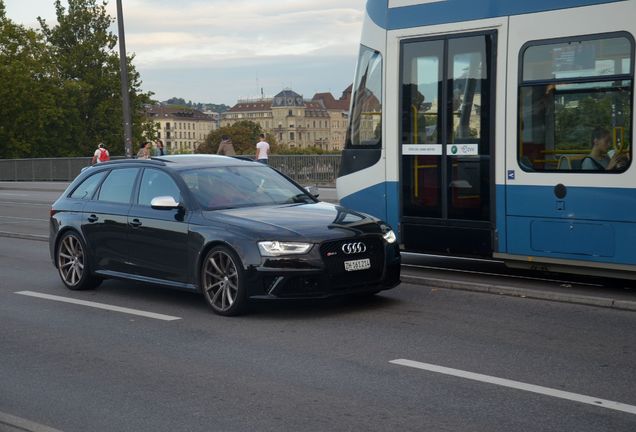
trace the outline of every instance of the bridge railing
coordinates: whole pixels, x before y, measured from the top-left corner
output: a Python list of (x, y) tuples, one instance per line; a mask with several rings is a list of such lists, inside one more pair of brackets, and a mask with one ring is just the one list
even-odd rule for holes
[[(69, 181), (73, 179), (80, 173), (81, 169), (89, 165), (91, 157), (77, 157), (75, 158), (49, 158), (27, 159), (0, 159), (0, 181)], [(270, 155), (270, 165), (284, 173), (291, 178), (304, 185), (334, 186), (340, 165), (340, 155)]]

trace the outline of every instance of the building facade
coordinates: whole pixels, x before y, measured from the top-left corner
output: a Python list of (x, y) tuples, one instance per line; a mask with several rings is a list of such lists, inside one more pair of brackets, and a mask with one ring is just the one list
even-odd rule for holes
[(348, 115), (351, 91), (349, 87), (337, 101), (330, 93), (318, 93), (310, 100), (306, 100), (300, 95), (289, 89), (283, 90), (272, 98), (253, 100), (239, 100), (236, 105), (222, 115), (221, 126), (229, 126), (239, 121), (246, 120), (259, 124), (264, 131), (274, 136), (278, 144), (292, 148), (303, 148), (315, 146), (324, 150), (343, 150), (348, 120)]
[(158, 138), (162, 140), (167, 151), (172, 154), (183, 153), (192, 153), (200, 144), (204, 142), (209, 133), (217, 128), (217, 124), (212, 115), (205, 114), (197, 110), (158, 105), (147, 107), (146, 113), (147, 118), (156, 123), (158, 130)]

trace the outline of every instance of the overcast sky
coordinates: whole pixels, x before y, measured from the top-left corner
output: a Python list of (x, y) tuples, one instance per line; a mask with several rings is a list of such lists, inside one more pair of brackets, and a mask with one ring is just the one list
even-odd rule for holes
[[(123, 0), (127, 50), (136, 55), (134, 63), (142, 78), (144, 90), (154, 91), (156, 99), (163, 100), (174, 96), (197, 102), (212, 102), (233, 105), (238, 98), (258, 97), (262, 88), (266, 96), (272, 96), (285, 88), (291, 88), (309, 99), (316, 92), (331, 91), (337, 98), (352, 81), (359, 42), (365, 0)], [(51, 23), (55, 23), (54, 0), (5, 0), (8, 17), (19, 23), (38, 28), (36, 17), (41, 16)], [(112, 16), (116, 16), (115, 0), (109, 0), (108, 9)]]

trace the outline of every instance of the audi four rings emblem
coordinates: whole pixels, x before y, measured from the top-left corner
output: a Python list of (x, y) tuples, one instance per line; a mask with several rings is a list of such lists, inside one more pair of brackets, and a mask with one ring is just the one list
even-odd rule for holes
[(342, 249), (342, 251), (346, 254), (353, 254), (362, 253), (366, 252), (367, 248), (365, 244), (362, 242), (358, 242), (354, 243), (349, 243), (343, 244)]

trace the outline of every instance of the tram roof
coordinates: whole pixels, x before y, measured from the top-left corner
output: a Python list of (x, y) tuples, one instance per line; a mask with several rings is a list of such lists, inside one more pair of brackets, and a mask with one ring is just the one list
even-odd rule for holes
[(625, 1), (629, 0), (506, 0), (422, 0), (418, 1), (402, 0), (367, 0), (367, 12), (371, 19), (380, 27), (391, 30), (430, 25), (467, 21), (490, 18), (555, 10)]

